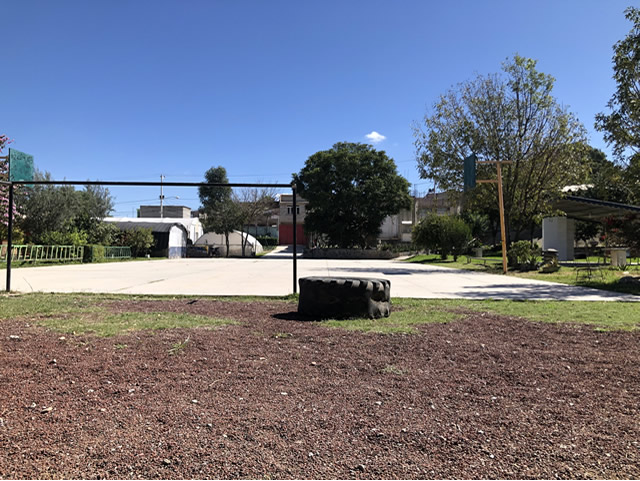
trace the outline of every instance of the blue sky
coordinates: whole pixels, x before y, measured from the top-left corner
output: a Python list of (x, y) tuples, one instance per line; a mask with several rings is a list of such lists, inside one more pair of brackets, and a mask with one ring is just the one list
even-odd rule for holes
[[(612, 46), (631, 29), (622, 11), (633, 2), (584, 0), (544, 1), (292, 1), (98, 1), (59, 1), (0, 0), (2, 64), (0, 79), (0, 130), (15, 141), (12, 147), (34, 155), (37, 168), (49, 171), (55, 179), (84, 180), (158, 180), (163, 173), (168, 181), (200, 182), (209, 166), (225, 166), (231, 182), (290, 182), (292, 173), (300, 170), (308, 156), (340, 141), (369, 142), (365, 135), (376, 132), (386, 137), (374, 145), (395, 159), (400, 173), (424, 192), (431, 184), (417, 176), (411, 127), (447, 89), (476, 75), (499, 72), (503, 60), (516, 54), (537, 59), (539, 70), (556, 77), (554, 96), (576, 114), (589, 131), (591, 144), (608, 152), (601, 135), (593, 129), (594, 115), (604, 109), (615, 88), (612, 77)], [(158, 188), (113, 188), (117, 215), (130, 215), (138, 204), (157, 203)], [(166, 188), (168, 202), (198, 207), (196, 189)]]

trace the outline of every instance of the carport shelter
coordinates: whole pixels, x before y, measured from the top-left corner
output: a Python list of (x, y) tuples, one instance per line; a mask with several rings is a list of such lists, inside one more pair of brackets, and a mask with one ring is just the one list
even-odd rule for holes
[(185, 227), (179, 223), (171, 223), (148, 221), (135, 220), (131, 221), (111, 221), (105, 218), (105, 221), (115, 224), (119, 229), (127, 231), (139, 228), (151, 228), (154, 239), (154, 246), (151, 254), (158, 257), (179, 258), (186, 257), (188, 233)]
[(552, 248), (558, 250), (558, 260), (574, 260), (575, 220), (603, 222), (607, 217), (618, 217), (633, 214), (640, 214), (640, 206), (636, 206), (570, 195), (567, 195), (555, 202), (554, 208), (565, 212), (567, 217), (551, 217), (543, 219), (543, 250)]

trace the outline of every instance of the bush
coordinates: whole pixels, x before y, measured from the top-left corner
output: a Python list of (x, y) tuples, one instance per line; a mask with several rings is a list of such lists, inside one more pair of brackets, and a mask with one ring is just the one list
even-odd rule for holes
[(43, 234), (41, 238), (42, 245), (65, 245), (82, 246), (87, 244), (87, 233), (83, 231), (74, 230), (65, 232), (57, 231), (50, 231)]
[(531, 270), (536, 269), (540, 254), (540, 247), (533, 247), (529, 241), (523, 240), (512, 243), (507, 253), (507, 258), (509, 266), (523, 270)]
[(278, 240), (276, 237), (268, 236), (257, 236), (256, 239), (260, 242), (263, 247), (268, 247), (277, 246), (278, 244)]
[(143, 256), (146, 255), (154, 244), (154, 238), (151, 228), (143, 228), (139, 227), (134, 229), (125, 231), (121, 231), (117, 240), (117, 244), (123, 246), (129, 246), (133, 257)]
[(98, 245), (94, 244), (92, 245), (88, 245), (84, 247), (83, 261), (84, 263), (101, 262), (105, 261), (105, 247), (102, 245)]
[(439, 216), (435, 214), (430, 214), (414, 227), (412, 235), (413, 243), (420, 248), (438, 251), (443, 259), (446, 259), (448, 255), (452, 254), (457, 262), (457, 257), (466, 251), (472, 238), (469, 226), (460, 218), (453, 216)]
[(119, 228), (115, 224), (104, 222), (96, 222), (92, 229), (87, 231), (87, 239), (89, 244), (98, 244), (106, 246), (113, 245), (116, 240), (119, 233)]
[(382, 251), (389, 251), (395, 253), (413, 252), (417, 250), (412, 243), (402, 242), (392, 242), (390, 243), (383, 243), (378, 246), (378, 249)]

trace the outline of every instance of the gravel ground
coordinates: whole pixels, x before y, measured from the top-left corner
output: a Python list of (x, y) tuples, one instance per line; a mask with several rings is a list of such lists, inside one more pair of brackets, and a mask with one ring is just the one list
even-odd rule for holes
[(492, 315), (469, 314), (463, 321), (422, 326), (418, 335), (378, 335), (344, 331), (297, 319), (293, 304), (177, 300), (173, 301), (116, 301), (106, 307), (115, 311), (180, 311), (237, 319), (240, 323), (215, 329), (148, 331), (110, 338), (64, 335), (38, 327), (34, 319), (0, 321), (0, 478), (590, 478), (640, 478), (640, 332), (598, 332), (587, 326), (542, 324)]

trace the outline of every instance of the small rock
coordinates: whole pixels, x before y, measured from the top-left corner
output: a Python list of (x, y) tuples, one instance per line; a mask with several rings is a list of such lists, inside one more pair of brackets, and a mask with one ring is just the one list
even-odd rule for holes
[(62, 336), (58, 338), (60, 339), (58, 340), (62, 341), (66, 340), (66, 337)]
[(200, 402), (196, 399), (193, 399), (191, 402), (194, 404), (198, 404)]
[(11, 340), (21, 340), (21, 337), (17, 335), (10, 335), (9, 338)]
[(51, 407), (46, 407), (42, 409), (41, 412), (43, 414), (47, 413), (52, 411), (54, 409)]
[(314, 453), (313, 452), (309, 452), (308, 455), (308, 457), (313, 457), (314, 455)]
[(313, 366), (316, 366), (317, 364), (317, 362), (313, 361), (315, 362), (311, 362), (312, 367)]
[(213, 424), (209, 423), (208, 422), (206, 426), (209, 428), (212, 428), (213, 426)]
[(286, 392), (281, 392), (280, 394), (284, 396), (286, 396), (289, 394)]
[(34, 402), (32, 402), (30, 406), (27, 406), (32, 409), (36, 408), (37, 404)]
[(164, 460), (163, 458), (162, 464), (166, 466), (171, 465), (171, 460), (165, 458)]
[(51, 364), (57, 364), (57, 360), (55, 358), (53, 359), (48, 363)]
[(365, 471), (366, 468), (365, 467), (363, 464), (358, 464), (360, 465), (356, 466), (356, 470), (363, 471)]
[(99, 411), (102, 412), (106, 412), (106, 409), (104, 408), (100, 408)]
[(90, 389), (86, 392), (91, 393), (95, 392), (94, 391), (94, 389)]
[(376, 401), (375, 404), (378, 405), (382, 405), (382, 402), (380, 401)]

